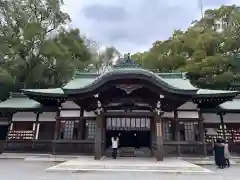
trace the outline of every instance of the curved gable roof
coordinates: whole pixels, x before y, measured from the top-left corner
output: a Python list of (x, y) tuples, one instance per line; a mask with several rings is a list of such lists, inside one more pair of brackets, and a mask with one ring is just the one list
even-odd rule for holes
[(53, 89), (27, 89), (21, 90), (27, 95), (32, 95), (36, 96), (41, 95), (41, 96), (60, 97), (66, 97), (72, 94), (82, 94), (90, 92), (96, 91), (104, 85), (104, 84), (114, 80), (125, 80), (130, 79), (137, 80), (141, 80), (144, 82), (149, 82), (156, 87), (167, 93), (172, 93), (178, 95), (189, 95), (197, 98), (229, 96), (230, 97), (235, 97), (240, 92), (234, 91), (224, 91), (216, 90), (200, 89), (193, 86), (189, 80), (185, 76), (186, 73), (155, 73), (149, 70), (144, 69), (139, 66), (135, 61), (131, 60), (129, 54), (127, 59), (122, 59), (109, 71), (100, 75), (96, 73), (80, 73), (76, 74), (75, 78), (62, 87)]
[(224, 91), (220, 90), (200, 89), (195, 87), (191, 84), (190, 80), (185, 77), (185, 73), (154, 73), (151, 71), (139, 68), (117, 68), (119, 69), (114, 69), (101, 75), (96, 73), (77, 73), (74, 79), (67, 83), (62, 88), (42, 89), (23, 89), (22, 92), (27, 95), (37, 95), (55, 97), (65, 97), (69, 94), (83, 93), (91, 91), (99, 87), (108, 81), (118, 79), (126, 79), (134, 77), (136, 79), (151, 80), (151, 82), (166, 91), (178, 94), (183, 94), (185, 95), (190, 94), (197, 98), (229, 96), (234, 97), (240, 93), (237, 91)]
[[(147, 81), (151, 82), (151, 83), (165, 91), (170, 93), (188, 95), (195, 95), (198, 89), (190, 85), (190, 82), (186, 81), (185, 82), (183, 78), (173, 79), (167, 78), (163, 78), (158, 74), (151, 72), (151, 71), (139, 68), (117, 68), (119, 69), (114, 69), (107, 72), (103, 74), (98, 76), (93, 74), (91, 74), (88, 76), (82, 74), (83, 76), (73, 80), (68, 83), (62, 88), (65, 93), (70, 94), (79, 94), (88, 92), (99, 88), (106, 83), (113, 80), (136, 79)], [(184, 83), (185, 84), (180, 83), (181, 79)]]

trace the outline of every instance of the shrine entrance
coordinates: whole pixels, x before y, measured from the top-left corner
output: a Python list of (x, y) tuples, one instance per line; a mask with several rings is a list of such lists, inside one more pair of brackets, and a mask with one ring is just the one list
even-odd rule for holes
[(119, 137), (119, 156), (128, 156), (132, 157), (145, 156), (151, 156), (151, 133), (150, 128), (151, 118), (147, 117), (113, 117), (107, 117), (106, 120), (106, 137), (105, 135), (106, 141), (105, 147), (106, 149), (106, 155), (109, 156), (111, 155), (111, 138), (115, 136)]

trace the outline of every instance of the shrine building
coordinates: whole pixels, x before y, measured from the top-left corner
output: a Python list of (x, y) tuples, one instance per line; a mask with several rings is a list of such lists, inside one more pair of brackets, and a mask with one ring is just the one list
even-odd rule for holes
[(206, 156), (212, 154), (212, 142), (218, 138), (223, 138), (229, 141), (231, 152), (240, 152), (240, 101), (238, 97), (239, 91), (230, 91), (202, 89), (193, 86), (186, 77), (186, 73), (158, 73), (144, 69), (129, 58), (117, 63), (111, 70), (101, 74), (93, 73), (77, 73), (73, 79), (61, 87), (53, 89), (22, 89), (20, 93), (11, 93), (10, 98), (0, 104), (0, 135), (2, 152), (31, 152), (61, 154), (74, 154), (93, 155), (97, 161), (103, 156), (111, 156), (111, 137), (118, 136), (120, 141), (119, 156), (144, 157), (154, 156), (159, 162), (167, 156)]

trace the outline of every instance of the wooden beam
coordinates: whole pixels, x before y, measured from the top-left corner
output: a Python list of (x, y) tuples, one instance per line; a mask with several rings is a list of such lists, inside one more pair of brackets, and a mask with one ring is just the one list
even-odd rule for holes
[(96, 117), (95, 116), (83, 117), (75, 116), (77, 117), (60, 117), (56, 118), (56, 120), (69, 121), (73, 121), (77, 120), (81, 121), (88, 120), (96, 120)]
[(119, 117), (153, 117), (154, 115), (154, 113), (152, 112), (120, 112), (122, 113), (116, 112), (103, 112), (102, 115), (104, 116)]
[(105, 105), (104, 108), (106, 110), (120, 110), (130, 108), (128, 109), (135, 110), (149, 110), (153, 109), (148, 105), (149, 106), (141, 106), (134, 104), (131, 105), (127, 104), (122, 104), (118, 105)]

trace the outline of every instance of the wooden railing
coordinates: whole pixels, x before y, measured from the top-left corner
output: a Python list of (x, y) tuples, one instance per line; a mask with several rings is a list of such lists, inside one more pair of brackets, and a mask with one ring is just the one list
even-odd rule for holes
[(6, 140), (4, 143), (4, 149), (2, 149), (6, 152), (35, 152), (42, 153), (61, 154), (93, 154), (94, 146), (94, 141), (84, 140), (34, 140), (36, 141), (28, 140)]
[[(34, 152), (39, 153), (62, 154), (71, 154), (94, 155), (94, 140), (34, 140), (36, 141), (28, 140), (7, 140), (5, 141), (0, 141), (0, 152)], [(212, 156), (213, 154), (213, 148), (212, 144), (208, 143), (196, 142), (164, 142), (164, 157), (193, 156), (205, 156), (203, 155)], [(240, 152), (240, 144), (231, 144), (229, 146), (230, 152), (235, 154)], [(152, 145), (152, 151), (156, 150), (156, 145), (154, 142)], [(103, 141), (103, 152), (104, 150), (104, 143)]]
[[(207, 144), (202, 142), (196, 142), (179, 141), (181, 142), (173, 141), (168, 141), (170, 142), (165, 141), (163, 145), (164, 151), (164, 156), (166, 157), (170, 156), (168, 157), (188, 156), (203, 156), (207, 154), (206, 149), (207, 151)], [(156, 145), (155, 141), (152, 145), (153, 152), (155, 149), (156, 151)]]

